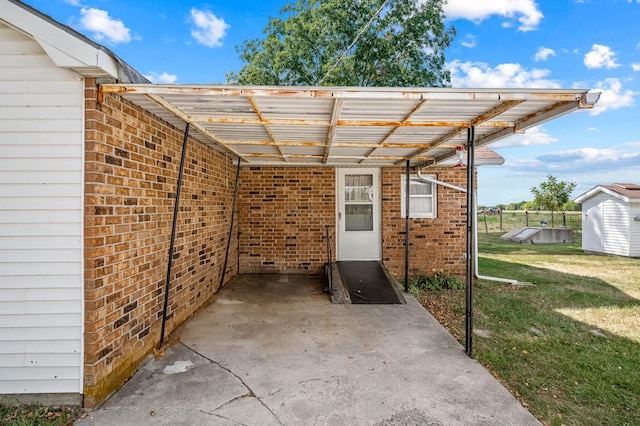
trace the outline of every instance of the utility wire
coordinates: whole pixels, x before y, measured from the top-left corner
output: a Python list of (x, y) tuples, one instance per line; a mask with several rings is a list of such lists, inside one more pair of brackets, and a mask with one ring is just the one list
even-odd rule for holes
[(337, 60), (331, 68), (327, 72), (323, 77), (316, 85), (320, 86), (345, 57), (347, 53), (357, 42), (360, 37), (364, 32), (371, 24), (374, 20), (381, 12), (385, 6), (389, 3), (390, 0), (385, 0), (378, 10), (375, 13), (367, 23), (360, 31), (356, 36), (352, 43), (345, 49)]

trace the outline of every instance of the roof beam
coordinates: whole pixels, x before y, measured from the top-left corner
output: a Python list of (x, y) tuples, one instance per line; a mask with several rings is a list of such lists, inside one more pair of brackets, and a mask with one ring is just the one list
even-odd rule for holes
[[(410, 148), (430, 148), (432, 144), (426, 143), (387, 143), (365, 142), (333, 142), (331, 147), (350, 148), (397, 148), (401, 149)], [(303, 147), (323, 147), (327, 145), (323, 142), (293, 141), (239, 141), (234, 140), (233, 142), (229, 142), (230, 146), (238, 145), (241, 146), (256, 146)], [(455, 144), (450, 146), (446, 148), (455, 148)]]
[[(441, 146), (445, 142), (453, 138), (461, 133), (466, 130), (466, 127), (461, 127), (451, 131), (445, 135), (439, 138), (433, 142), (432, 147)], [(427, 151), (421, 149), (406, 157), (401, 161), (411, 160), (424, 154)]]
[[(285, 154), (281, 156), (277, 154), (261, 153), (252, 153), (250, 154), (246, 154), (246, 157), (251, 158), (266, 158), (283, 159), (282, 157), (294, 159), (322, 159), (324, 155), (316, 154)], [(356, 160), (394, 160), (392, 161), (400, 160), (404, 160), (405, 157), (399, 156), (374, 156), (366, 157), (363, 155), (358, 156), (348, 155), (337, 155), (329, 157), (329, 160), (351, 159)], [(430, 159), (432, 157), (420, 157), (424, 160)]]
[[(417, 122), (405, 121), (365, 120), (338, 120), (334, 121), (320, 120), (286, 119), (243, 118), (232, 118), (201, 116), (191, 116), (191, 123), (224, 124), (244, 124), (265, 125), (320, 126), (359, 127), (468, 127), (469, 123), (465, 121), (423, 121)], [(514, 122), (507, 122), (501, 121), (499, 122), (481, 123), (476, 127), (509, 127), (513, 126)]]
[(214, 142), (220, 145), (240, 158), (246, 160), (245, 156), (234, 149), (221, 139), (216, 136), (211, 132), (200, 124), (191, 122), (189, 116), (176, 107), (159, 96), (149, 94), (148, 97), (173, 114), (182, 120), (190, 123), (196, 129)]
[[(406, 115), (402, 121), (402, 123), (408, 122), (413, 115), (422, 108), (427, 101), (426, 100), (422, 100)], [(391, 138), (398, 130), (401, 126), (396, 126), (389, 132), (387, 134), (379, 144), (383, 144)], [(372, 154), (375, 150), (375, 147), (368, 152), (367, 156)], [(424, 148), (430, 148), (431, 146)]]
[(569, 102), (563, 101), (554, 104), (533, 114), (522, 118), (515, 123), (515, 131), (523, 131), (527, 129), (541, 124), (547, 121), (569, 113), (581, 108), (581, 103), (578, 101)]
[[(258, 116), (260, 120), (264, 121), (261, 111), (257, 104), (255, 103), (254, 98), (250, 96), (246, 98)], [(276, 141), (276, 139), (273, 134), (268, 124), (264, 124), (264, 128), (267, 133), (272, 141)], [(280, 148), (276, 145), (275, 146), (281, 156), (283, 155), (283, 154)]]
[(183, 95), (218, 96), (255, 96), (283, 97), (294, 98), (334, 98), (357, 99), (379, 99), (431, 100), (450, 101), (503, 101), (516, 100), (579, 101), (588, 90), (579, 91), (568, 89), (484, 89), (440, 88), (384, 88), (342, 87), (338, 88), (326, 87), (277, 87), (191, 85), (110, 84), (101, 86), (104, 93), (130, 94)]
[(344, 99), (337, 99), (334, 103), (332, 114), (327, 137), (325, 147), (323, 158), (323, 164), (326, 164), (333, 143), (333, 139), (335, 134), (336, 128), (336, 124), (341, 113), (343, 105)]
[[(489, 110), (470, 121), (466, 127), (461, 127), (451, 132), (435, 141), (432, 146), (436, 147), (458, 135), (468, 127), (476, 127), (524, 102), (524, 100), (510, 100), (504, 102)], [(425, 149), (414, 153), (407, 157), (408, 160), (421, 155), (425, 153)], [(442, 157), (448, 158), (449, 154)]]

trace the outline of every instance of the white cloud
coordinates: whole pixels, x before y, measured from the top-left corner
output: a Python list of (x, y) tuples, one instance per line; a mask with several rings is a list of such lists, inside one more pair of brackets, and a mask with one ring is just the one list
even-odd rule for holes
[(637, 72), (640, 71), (640, 63), (632, 63), (631, 66), (634, 72), (635, 71)]
[(222, 47), (222, 40), (225, 36), (229, 25), (225, 23), (223, 19), (217, 18), (213, 13), (206, 11), (193, 8), (190, 12), (194, 27), (191, 31), (191, 35), (201, 44), (208, 47)]
[(496, 88), (516, 87), (521, 88), (559, 88), (560, 86), (557, 82), (546, 78), (551, 71), (544, 69), (538, 69), (528, 70), (521, 65), (516, 63), (510, 63), (500, 64), (493, 68), (489, 67), (486, 63), (476, 62), (463, 62), (456, 60), (446, 65), (451, 72), (451, 81), (453, 87)]
[(535, 62), (542, 61), (546, 61), (550, 55), (555, 57), (556, 53), (553, 49), (544, 47), (540, 47), (534, 57)]
[(637, 167), (640, 162), (640, 152), (631, 152), (627, 149), (621, 149), (620, 147), (606, 148), (599, 148), (586, 147), (582, 148), (552, 152), (542, 155), (536, 159), (545, 164), (550, 168), (557, 168), (567, 172), (577, 172), (582, 173), (587, 172), (591, 173), (602, 170), (619, 169), (629, 167)]
[(461, 42), (462, 46), (469, 48), (473, 48), (477, 46), (477, 41), (476, 36), (469, 34), (467, 34)]
[(91, 8), (82, 8), (80, 22), (83, 29), (93, 32), (93, 37), (99, 41), (101, 41), (105, 39), (115, 44), (129, 42), (131, 39), (128, 28), (126, 28), (122, 21), (110, 17), (107, 11)]
[(82, 6), (81, 5), (79, 0), (64, 0), (64, 2), (70, 5), (80, 7), (78, 6)]
[(540, 126), (537, 126), (527, 130), (524, 134), (517, 134), (496, 142), (491, 145), (492, 148), (501, 148), (516, 147), (540, 145), (548, 145), (559, 140), (549, 134)]
[[(444, 6), (444, 11), (447, 18), (454, 19), (467, 19), (477, 23), (493, 15), (497, 15), (511, 19), (517, 18), (519, 25), (518, 29), (521, 31), (530, 31), (535, 29), (543, 18), (542, 14), (534, 0), (505, 0), (477, 1), (471, 2), (467, 0), (449, 0)], [(507, 22), (503, 26), (511, 27), (511, 22)]]
[(144, 75), (148, 80), (155, 84), (174, 84), (177, 79), (177, 75), (171, 74), (164, 72), (160, 74), (152, 71)]
[(630, 107), (634, 105), (634, 96), (639, 94), (629, 89), (624, 91), (621, 81), (617, 78), (609, 78), (604, 81), (597, 83), (595, 88), (592, 90), (595, 92), (601, 92), (599, 100), (591, 111), (591, 115), (597, 115), (608, 110), (615, 110), (624, 107)]
[(587, 68), (605, 68), (609, 69), (621, 66), (617, 62), (616, 64), (615, 54), (610, 47), (602, 45), (597, 44), (593, 44), (591, 51), (584, 55), (584, 63)]
[[(624, 169), (631, 173), (640, 173), (640, 151), (639, 147), (619, 146), (605, 148), (586, 147), (557, 151), (553, 151), (534, 157), (515, 159), (507, 159), (503, 167), (503, 175), (529, 177), (536, 175), (545, 175), (550, 173), (563, 180), (567, 179), (580, 181), (584, 185), (586, 180), (592, 179), (595, 175), (600, 182), (595, 183), (619, 181), (619, 170)], [(610, 178), (604, 177), (613, 172), (614, 176)], [(592, 187), (596, 185), (586, 185)]]

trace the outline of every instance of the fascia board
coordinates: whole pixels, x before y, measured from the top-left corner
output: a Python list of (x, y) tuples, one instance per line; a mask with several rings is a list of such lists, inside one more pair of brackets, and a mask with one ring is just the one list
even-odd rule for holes
[(593, 188), (585, 193), (577, 197), (574, 201), (577, 203), (582, 203), (586, 200), (596, 195), (601, 192), (607, 194), (620, 200), (624, 202), (629, 202), (629, 198), (601, 186), (596, 186), (598, 187)]
[(92, 75), (96, 75), (96, 68), (103, 70), (105, 76), (117, 77), (117, 61), (105, 52), (67, 32), (25, 9), (9, 1), (0, 0), (4, 4), (0, 9), (0, 18), (9, 25), (19, 31), (31, 37), (38, 43), (57, 66), (63, 68), (70, 68), (82, 74), (82, 68), (87, 68)]

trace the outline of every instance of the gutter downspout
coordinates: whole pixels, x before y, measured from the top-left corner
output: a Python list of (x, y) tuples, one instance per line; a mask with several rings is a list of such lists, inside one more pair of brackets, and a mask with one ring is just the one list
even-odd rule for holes
[[(477, 214), (473, 214), (473, 231), (475, 235), (475, 239), (474, 256), (475, 260), (474, 265), (474, 274), (477, 279), (507, 283), (514, 285), (525, 285), (529, 283), (520, 282), (516, 280), (482, 275), (479, 274), (478, 263), (478, 246), (477, 237), (478, 233), (477, 222)], [(466, 193), (467, 192), (466, 188), (461, 187), (421, 175), (419, 167), (417, 173), (418, 178), (423, 181), (429, 183), (433, 183)], [(477, 212), (477, 198), (474, 196), (474, 212)]]
[(478, 264), (477, 260), (478, 252), (478, 241), (477, 237), (478, 233), (477, 224), (477, 198), (474, 198), (474, 212), (473, 223), (474, 231), (476, 236), (475, 241), (475, 254), (476, 258), (475, 267), (475, 275), (477, 279), (481, 279), (505, 283), (508, 283), (515, 286), (520, 285), (525, 285), (529, 283), (518, 282), (518, 280), (486, 276), (480, 275), (478, 272)]

